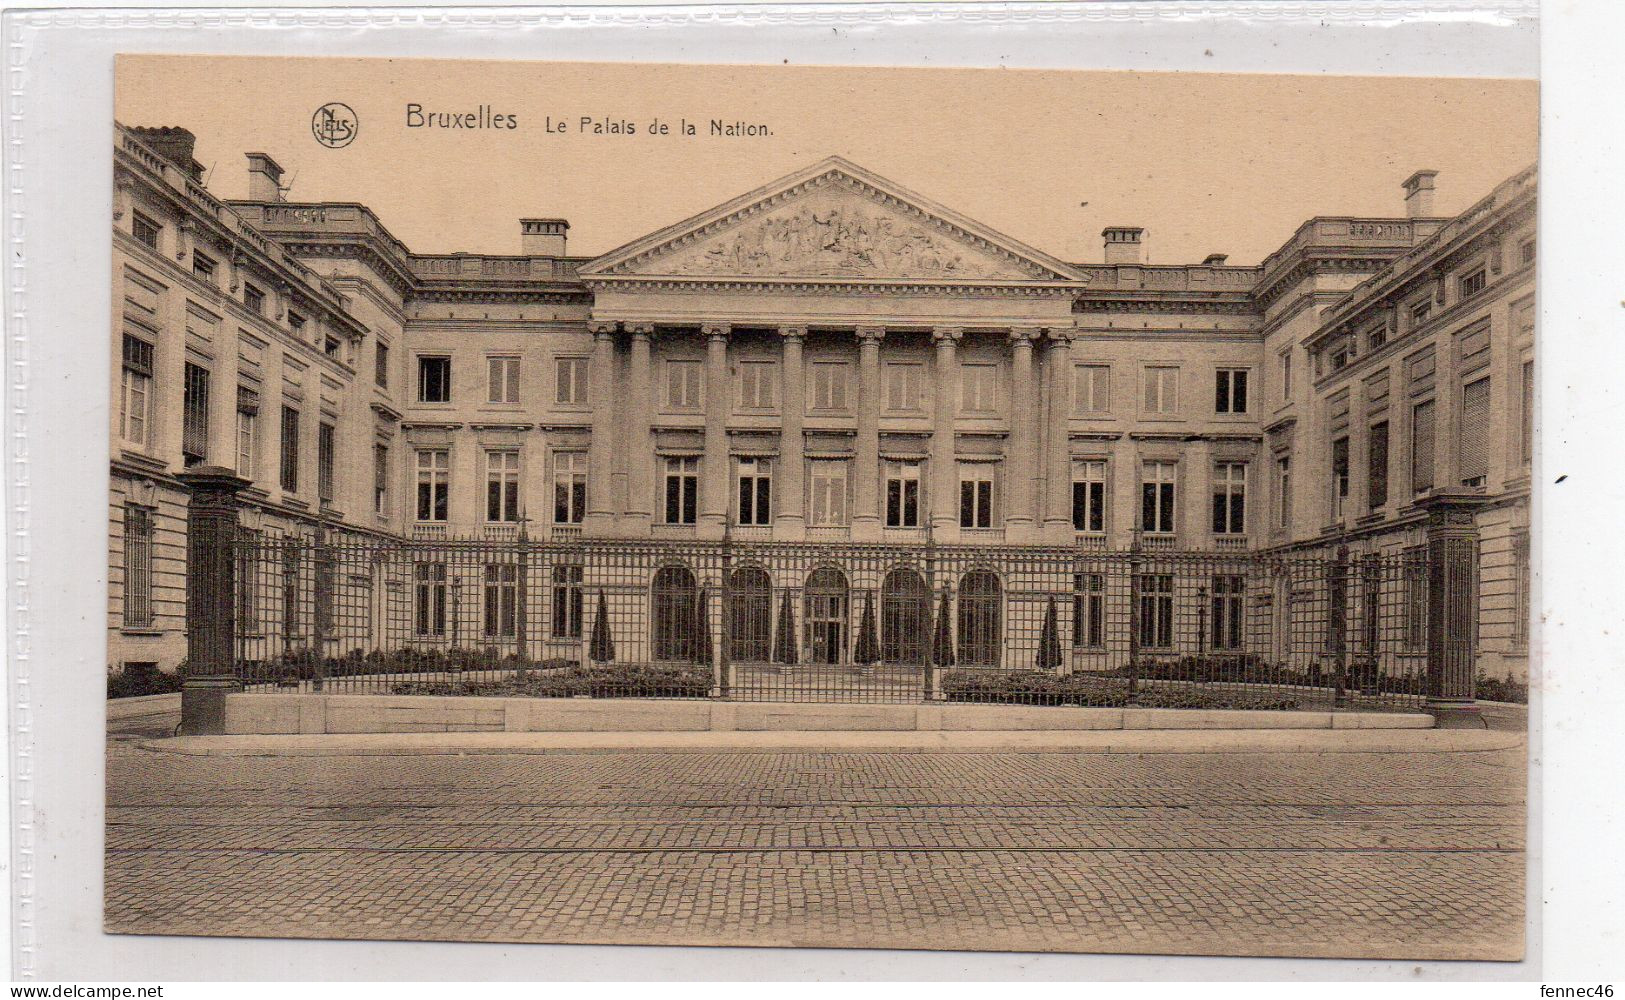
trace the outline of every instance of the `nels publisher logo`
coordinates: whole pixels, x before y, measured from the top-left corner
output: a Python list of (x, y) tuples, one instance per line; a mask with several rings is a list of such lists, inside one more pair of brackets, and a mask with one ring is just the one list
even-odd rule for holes
[(319, 107), (313, 116), (311, 125), (314, 136), (318, 142), (329, 148), (341, 148), (351, 143), (355, 138), (359, 128), (359, 121), (354, 111), (348, 105), (338, 102), (331, 102)]

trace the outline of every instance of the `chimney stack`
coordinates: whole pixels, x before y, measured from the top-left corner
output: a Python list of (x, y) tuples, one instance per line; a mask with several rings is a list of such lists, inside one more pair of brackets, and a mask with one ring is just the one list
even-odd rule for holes
[(1419, 170), (1403, 183), (1405, 194), (1406, 216), (1412, 219), (1433, 217), (1434, 213), (1433, 202), (1435, 183), (1434, 179), (1438, 172), (1434, 170)]
[(182, 170), (194, 181), (202, 180), (202, 166), (194, 159), (195, 135), (185, 128), (173, 126), (157, 127), (138, 127), (129, 128), (133, 133), (162, 157)]
[(1146, 230), (1138, 227), (1108, 227), (1103, 230), (1105, 263), (1109, 264), (1142, 264), (1142, 241)]
[(521, 253), (530, 256), (540, 256), (563, 257), (566, 252), (568, 221), (560, 218), (530, 218), (521, 220)]
[(284, 200), (284, 193), (280, 181), (284, 170), (266, 153), (251, 152), (247, 154), (249, 166), (249, 200), (260, 202), (280, 202)]
[(1203, 266), (1214, 267), (1224, 266), (1228, 258), (1226, 254), (1210, 254), (1203, 261)]

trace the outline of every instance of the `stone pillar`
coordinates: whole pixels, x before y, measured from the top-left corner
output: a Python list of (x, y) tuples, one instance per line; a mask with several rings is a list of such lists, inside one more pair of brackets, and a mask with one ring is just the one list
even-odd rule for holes
[(878, 505), (879, 457), (879, 410), (881, 406), (880, 365), (880, 345), (885, 333), (882, 327), (861, 327), (857, 329), (860, 351), (859, 378), (859, 393), (856, 401), (857, 431), (855, 446), (855, 500), (852, 519), (852, 538), (857, 541), (876, 541), (881, 537), (881, 519)]
[(588, 460), (587, 507), (583, 523), (583, 534), (601, 536), (612, 532), (617, 512), (612, 504), (617, 413), (613, 391), (616, 324), (612, 322), (595, 322), (589, 325), (595, 339), (589, 370), (589, 385), (592, 410)]
[(957, 358), (957, 344), (962, 332), (959, 328), (936, 328), (933, 333), (936, 349), (934, 388), (935, 415), (930, 444), (930, 524), (936, 541), (955, 541), (958, 537), (957, 495), (958, 491), (955, 429), (956, 401), (959, 378)]
[(1177, 545), (1187, 549), (1210, 549), (1216, 545), (1212, 531), (1212, 487), (1214, 472), (1214, 458), (1211, 440), (1197, 439), (1186, 443), (1176, 486), (1176, 519)]
[(727, 324), (706, 324), (703, 329), (707, 340), (705, 368), (705, 407), (704, 452), (701, 469), (699, 531), (700, 537), (721, 538), (724, 532), (730, 495), (729, 484), (731, 479), (727, 426), (731, 405), (727, 358), (727, 350), (730, 328)]
[(804, 437), (803, 427), (805, 411), (803, 372), (803, 351), (806, 327), (786, 326), (780, 328), (783, 350), (781, 393), (782, 420), (779, 451), (778, 472), (774, 486), (777, 493), (774, 536), (786, 540), (801, 540), (805, 538)]
[(1479, 599), (1477, 577), (1478, 538), (1475, 511), (1487, 499), (1474, 491), (1440, 489), (1418, 501), (1417, 506), (1426, 513), (1426, 538), (1428, 571), (1427, 652), (1427, 711), (1434, 715), (1438, 728), (1487, 728), (1476, 705), (1476, 639)]
[(1035, 526), (1042, 483), (1038, 471), (1037, 441), (1042, 409), (1033, 405), (1040, 397), (1039, 384), (1035, 374), (1033, 353), (1035, 341), (1041, 330), (1024, 328), (1011, 330), (1012, 358), (1011, 394), (1008, 409), (1010, 427), (1005, 515), (1006, 541), (1024, 543), (1037, 541)]
[(654, 518), (655, 459), (652, 435), (652, 419), (655, 405), (652, 377), (652, 324), (638, 324), (625, 327), (630, 335), (630, 362), (626, 398), (626, 404), (630, 419), (627, 425), (627, 439), (620, 448), (628, 481), (628, 498), (622, 522), (622, 535), (647, 536)]
[(235, 544), (239, 503), (237, 494), (251, 482), (220, 466), (200, 466), (176, 476), (189, 491), (187, 522), (187, 556), (186, 573), (187, 669), (183, 680), (181, 732), (186, 735), (217, 735), (225, 733), (225, 694), (242, 689), (235, 673)]
[(1046, 363), (1049, 386), (1049, 453), (1046, 457), (1048, 493), (1044, 519), (1044, 539), (1051, 544), (1070, 544), (1073, 538), (1071, 507), (1069, 382), (1072, 370), (1072, 329), (1051, 329), (1048, 335), (1049, 348)]

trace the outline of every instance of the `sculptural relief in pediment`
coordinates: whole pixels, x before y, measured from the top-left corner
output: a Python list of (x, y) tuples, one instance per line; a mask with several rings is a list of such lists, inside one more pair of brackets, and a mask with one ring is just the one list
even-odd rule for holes
[(877, 202), (844, 185), (831, 184), (777, 207), (749, 215), (737, 224), (644, 262), (637, 270), (678, 275), (760, 277), (829, 277), (918, 280), (1027, 280), (1049, 276), (960, 235), (898, 209)]

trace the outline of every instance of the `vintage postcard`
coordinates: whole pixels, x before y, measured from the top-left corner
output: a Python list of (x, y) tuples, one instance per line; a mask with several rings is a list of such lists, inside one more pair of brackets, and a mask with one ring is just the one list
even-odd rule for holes
[(1536, 84), (1525, 80), (124, 55), (117, 62), (113, 171), (105, 928), (125, 934), (1515, 960), (1523, 956), (1535, 332)]

